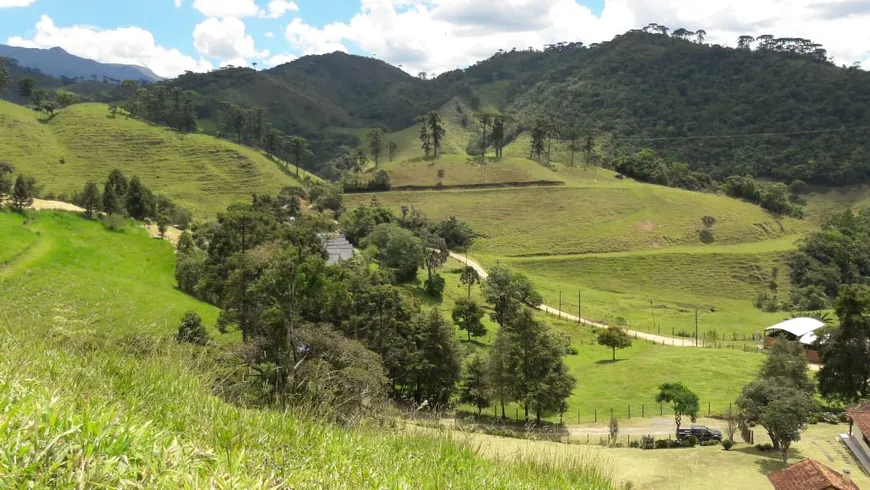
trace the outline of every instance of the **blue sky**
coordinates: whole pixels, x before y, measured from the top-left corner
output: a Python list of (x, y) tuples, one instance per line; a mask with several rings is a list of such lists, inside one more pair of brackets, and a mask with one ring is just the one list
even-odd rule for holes
[(174, 76), (186, 70), (205, 71), (229, 64), (270, 67), (307, 54), (319, 54), (339, 50), (383, 59), (414, 73), (424, 71), (432, 73), (467, 66), (501, 49), (540, 47), (550, 42), (568, 41), (599, 42), (654, 21), (673, 27), (707, 30), (710, 43), (732, 44), (739, 34), (794, 36), (807, 37), (823, 44), (840, 62), (870, 61), (870, 38), (865, 27), (870, 24), (870, 2), (851, 0), (651, 0), (411, 0), (101, 0), (0, 0), (0, 43), (43, 48), (59, 46), (74, 54), (102, 61), (144, 65), (163, 76)]

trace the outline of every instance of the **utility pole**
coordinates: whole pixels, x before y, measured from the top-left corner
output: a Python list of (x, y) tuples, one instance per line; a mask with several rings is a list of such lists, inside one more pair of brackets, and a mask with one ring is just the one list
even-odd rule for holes
[(695, 345), (697, 348), (698, 344), (698, 331), (699, 321), (698, 312), (698, 308), (695, 308)]
[(656, 328), (654, 305), (653, 300), (650, 300), (650, 307), (652, 319), (652, 325), (654, 331)]

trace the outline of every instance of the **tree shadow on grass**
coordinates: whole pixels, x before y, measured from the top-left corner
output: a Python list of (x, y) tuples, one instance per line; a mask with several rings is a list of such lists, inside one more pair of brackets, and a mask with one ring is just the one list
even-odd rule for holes
[(596, 361), (596, 364), (601, 365), (616, 364), (624, 361), (627, 359), (615, 359), (617, 360), (609, 359), (605, 359), (607, 360), (602, 360)]
[[(760, 451), (749, 444), (744, 447), (731, 449), (731, 452), (738, 452), (758, 457), (755, 462), (759, 472), (766, 475), (784, 468), (790, 465), (782, 463), (780, 454), (777, 450), (765, 451)], [(789, 451), (789, 459), (791, 460), (804, 458), (802, 454), (799, 450), (792, 448)]]

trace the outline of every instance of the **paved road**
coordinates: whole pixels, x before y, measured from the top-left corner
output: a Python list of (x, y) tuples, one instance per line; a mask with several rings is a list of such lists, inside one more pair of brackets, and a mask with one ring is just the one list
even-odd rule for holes
[[(626, 330), (632, 337), (645, 340), (659, 344), (669, 345), (677, 347), (697, 347), (693, 339), (676, 338), (663, 336), (630, 330)], [(542, 312), (568, 320), (580, 323), (586, 325), (601, 328), (609, 328), (610, 326), (605, 324), (586, 319), (542, 304), (537, 308)], [(451, 252), (450, 256), (456, 260), (473, 268), (483, 280), (489, 276), (486, 271), (480, 264), (464, 255), (462, 255)], [(703, 347), (703, 343), (699, 342), (698, 347)]]

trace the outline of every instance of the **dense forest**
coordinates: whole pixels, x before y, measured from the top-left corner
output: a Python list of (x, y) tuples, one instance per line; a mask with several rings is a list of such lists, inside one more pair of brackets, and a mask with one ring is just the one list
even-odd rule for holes
[[(302, 166), (317, 173), (344, 148), (361, 146), (360, 138), (340, 129), (378, 127), (388, 132), (408, 128), (421, 115), (457, 97), (474, 110), (489, 110), (506, 116), (504, 143), (545, 123), (548, 140), (594, 140), (601, 163), (612, 165), (642, 149), (651, 149), (666, 159), (687, 163), (689, 169), (722, 181), (733, 175), (763, 177), (790, 183), (796, 179), (811, 184), (841, 184), (870, 181), (870, 131), (870, 73), (857, 67), (837, 67), (821, 46), (807, 39), (740, 36), (734, 48), (705, 44), (703, 31), (695, 32), (652, 24), (645, 29), (631, 31), (602, 44), (560, 43), (540, 50), (505, 50), (466, 69), (446, 72), (434, 77), (422, 73), (415, 77), (382, 61), (340, 53), (305, 57), (269, 70), (231, 67), (203, 74), (189, 73), (162, 84), (170, 91), (196, 92), (194, 107), (204, 129), (238, 141), (227, 128), (230, 105), (249, 112), (283, 134), (304, 137), (312, 154)], [(118, 101), (128, 96), (120, 87), (98, 91), (90, 84), (75, 84), (72, 89), (95, 100)]]

